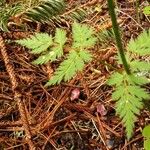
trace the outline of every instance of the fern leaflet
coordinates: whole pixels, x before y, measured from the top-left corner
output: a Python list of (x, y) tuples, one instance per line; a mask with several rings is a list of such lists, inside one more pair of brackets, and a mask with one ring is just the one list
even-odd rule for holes
[(65, 44), (67, 39), (66, 36), (66, 31), (58, 28), (56, 30), (55, 36), (52, 46), (49, 48), (48, 48), (46, 53), (40, 56), (39, 57), (39, 58), (32, 62), (35, 64), (43, 64), (48, 62), (49, 61), (53, 62), (54, 61), (58, 58), (60, 58), (63, 54), (63, 50), (64, 44)]
[(150, 41), (150, 29), (147, 31), (145, 31), (139, 35), (137, 39), (133, 40), (134, 39), (131, 39), (127, 47), (128, 51), (135, 53), (142, 56), (145, 55), (149, 55), (150, 53), (150, 43), (149, 45)]
[(77, 24), (79, 23), (74, 23), (72, 28), (74, 29), (72, 29), (73, 35), (73, 40), (74, 40), (73, 44), (73, 48), (77, 48), (82, 49), (92, 47), (94, 45), (95, 45), (96, 40), (97, 40), (95, 36), (94, 38), (94, 32), (92, 28), (87, 25)]
[(37, 59), (32, 62), (35, 64), (43, 64), (48, 62), (49, 61), (53, 61), (62, 56), (63, 54), (63, 50), (64, 44), (65, 44), (67, 39), (66, 36), (66, 31), (58, 28), (57, 27), (55, 35), (54, 40), (53, 40), (52, 36), (45, 33), (37, 33), (29, 38), (21, 40), (19, 40), (15, 41), (19, 44), (28, 48), (31, 49), (31, 53), (36, 54), (41, 54)]
[(36, 54), (40, 54), (42, 52), (46, 51), (49, 46), (52, 45), (53, 41), (52, 43), (52, 36), (47, 35), (49, 34), (43, 33), (36, 33), (36, 34), (30, 37), (30, 38), (19, 40), (16, 41), (17, 43), (30, 49), (31, 49), (31, 53)]
[[(90, 53), (81, 51), (80, 52), (74, 51), (76, 50), (71, 50), (66, 60), (63, 61), (55, 72), (54, 75), (49, 81), (46, 85), (46, 86), (58, 84), (63, 80), (66, 81), (70, 80), (78, 71), (82, 71), (84, 67), (84, 63), (90, 60), (91, 60), (91, 56)], [(82, 56), (82, 57), (80, 56), (84, 53), (88, 56)]]
[(150, 71), (150, 63), (148, 62), (135, 60), (133, 61), (132, 62), (131, 60), (130, 65), (133, 71)]
[(116, 104), (116, 113), (119, 114), (123, 121), (124, 125), (125, 125), (128, 139), (131, 138), (133, 132), (134, 124), (136, 120), (136, 115), (139, 115), (140, 111), (141, 108), (142, 110), (143, 104), (142, 99), (148, 99), (150, 95), (142, 88), (138, 85), (141, 85), (141, 83), (145, 83), (145, 78), (144, 81), (140, 81), (144, 78), (141, 78), (139, 81), (139, 77), (135, 77), (134, 75), (127, 75), (126, 73), (118, 74), (120, 73), (116, 73), (114, 74), (113, 74), (108, 82), (109, 85), (116, 85), (116, 88), (112, 95), (112, 98), (117, 101)]
[(53, 55), (52, 61), (53, 61), (57, 58), (61, 57), (63, 55), (63, 51), (64, 45), (65, 44), (67, 40), (66, 35), (66, 31), (61, 29), (58, 29), (57, 27), (56, 31), (54, 41), (55, 46), (52, 48), (52, 52), (53, 50), (55, 55)]
[[(150, 53), (150, 29), (148, 32), (144, 31), (141, 35), (140, 34), (136, 40), (131, 39), (127, 47), (126, 57), (128, 61), (129, 66), (130, 64), (131, 75), (127, 75), (125, 72), (121, 73), (116, 73), (112, 74), (110, 80), (109, 78), (108, 84), (116, 87), (115, 90), (112, 95), (113, 100), (116, 100), (116, 110), (117, 114), (119, 114), (126, 128), (127, 136), (128, 139), (131, 138), (133, 132), (134, 124), (135, 120), (136, 122), (136, 118), (143, 106), (143, 100), (148, 99), (149, 99), (150, 95), (143, 87), (140, 87), (143, 85), (149, 83), (149, 79), (143, 74), (144, 75), (139, 75), (140, 72), (146, 71), (146, 72), (150, 71), (150, 66), (149, 62), (142, 60), (135, 59), (134, 55), (138, 56), (142, 56), (149, 55)], [(118, 55), (118, 62), (121, 63), (120, 57)]]
[(8, 23), (10, 18), (14, 16), (18, 13), (21, 12), (22, 8), (23, 8), (21, 4), (17, 3), (13, 4), (13, 6), (6, 4), (2, 3), (2, 6), (0, 6), (0, 30), (7, 32), (9, 31), (8, 28)]
[(75, 20), (78, 21), (82, 21), (84, 17), (85, 18), (87, 14), (87, 12), (81, 8), (80, 9), (76, 9), (78, 10), (72, 12), (69, 16), (70, 17)]

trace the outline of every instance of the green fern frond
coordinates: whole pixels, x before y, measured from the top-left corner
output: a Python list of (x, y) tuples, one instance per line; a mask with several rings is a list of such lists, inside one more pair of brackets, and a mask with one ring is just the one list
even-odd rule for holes
[(85, 63), (91, 61), (92, 59), (92, 53), (91, 55), (88, 51), (82, 50), (78, 52), (78, 53), (80, 57)]
[(74, 40), (73, 44), (73, 48), (83, 49), (86, 48), (93, 47), (91, 46), (95, 45), (95, 44), (97, 40), (95, 36), (94, 38), (94, 30), (90, 27), (89, 26), (84, 24), (84, 25), (76, 23), (74, 23), (72, 28), (73, 36), (73, 40)]
[(117, 101), (116, 102), (116, 113), (119, 114), (120, 118), (122, 118), (122, 120), (126, 128), (127, 135), (128, 139), (130, 139), (132, 135), (134, 127), (134, 124), (136, 120), (136, 115), (139, 115), (141, 108), (142, 110), (143, 104), (142, 100), (144, 99), (148, 99), (150, 96), (145, 90), (138, 85), (140, 85), (147, 82), (145, 82), (145, 78), (143, 79), (142, 77), (139, 81), (139, 77), (135, 77), (132, 73), (132, 75), (127, 75), (124, 71), (122, 74), (118, 73), (115, 73), (113, 74), (108, 82), (109, 85), (114, 85), (116, 86), (115, 90), (112, 95), (113, 100)]
[(137, 73), (133, 74), (135, 73), (132, 74), (128, 76), (128, 80), (130, 83), (131, 85), (133, 82), (133, 86), (134, 84), (139, 85), (141, 86), (149, 83), (150, 81), (144, 76), (138, 76)]
[[(93, 46), (96, 42), (96, 37), (94, 37), (94, 33), (93, 29), (86, 25), (81, 25), (78, 23), (74, 23), (72, 27), (73, 37), (73, 43), (70, 49), (69, 53), (67, 57), (60, 65), (50, 80), (46, 85), (50, 85), (59, 84), (62, 80), (67, 81), (71, 79), (78, 71), (82, 71), (84, 67), (85, 63), (86, 63), (92, 60), (92, 55), (86, 50), (89, 48)], [(66, 33), (66, 31), (61, 29), (56, 29), (55, 37), (53, 38), (49, 35), (45, 33), (37, 33), (29, 38), (20, 40), (17, 40), (16, 43), (20, 44), (30, 49), (31, 49), (31, 53), (36, 54), (42, 54), (32, 63), (36, 64), (41, 64), (46, 63), (49, 61), (54, 61), (63, 55), (63, 52), (64, 46), (67, 40)]]
[(35, 54), (39, 54), (42, 53), (42, 55), (37, 58), (37, 59), (32, 62), (35, 64), (43, 64), (49, 62), (47, 61), (51, 61), (51, 62), (55, 60), (63, 55), (63, 50), (64, 44), (65, 44), (67, 39), (66, 36), (66, 31), (58, 28), (57, 27), (55, 35), (54, 40), (53, 40), (52, 36), (45, 33), (36, 33), (36, 34), (31, 36), (31, 37), (26, 39), (18, 40), (15, 42), (17, 43), (30, 49), (31, 49), (31, 53)]
[(120, 85), (122, 83), (124, 75), (123, 77), (123, 74), (121, 74), (117, 72), (116, 72), (114, 73), (113, 73), (107, 82), (107, 84), (111, 86), (116, 85)]
[(53, 53), (52, 58), (51, 56), (51, 61), (57, 60), (56, 59), (61, 57), (63, 55), (63, 51), (64, 45), (65, 44), (67, 40), (66, 35), (66, 31), (61, 29), (58, 29), (57, 27), (54, 40), (54, 45), (51, 49)]
[(84, 64), (89, 60), (91, 60), (90, 54), (87, 53), (89, 52), (85, 52), (88, 56), (88, 60), (87, 57), (81, 57), (81, 53), (74, 50), (71, 50), (66, 60), (63, 61), (55, 72), (54, 75), (49, 81), (46, 85), (46, 86), (58, 84), (63, 80), (65, 81), (65, 82), (69, 80), (73, 77), (75, 76), (75, 75), (78, 71), (82, 71), (84, 67)]
[[(143, 72), (148, 72), (150, 68), (149, 62), (147, 65), (145, 61), (140, 60), (138, 59), (144, 58), (139, 56), (145, 56), (150, 54), (150, 29), (149, 31), (145, 31), (141, 34), (135, 39), (131, 39), (128, 45), (127, 46), (127, 52), (124, 52), (120, 36), (115, 13), (114, 8), (113, 0), (107, 0), (114, 31), (115, 31), (117, 45), (118, 47), (118, 60), (119, 64), (123, 64), (125, 70), (121, 73), (116, 73), (112, 74), (108, 82), (109, 85), (111, 85), (115, 86), (115, 89), (112, 95), (113, 100), (117, 101), (116, 102), (116, 112), (120, 117), (126, 129), (127, 136), (128, 140), (131, 138), (137, 117), (140, 113), (140, 111), (143, 107), (143, 100), (146, 100), (150, 98), (150, 94), (149, 93), (143, 86), (145, 84), (150, 82), (150, 81), (147, 77)], [(135, 59), (138, 58), (137, 60)]]
[(65, 12), (60, 15), (54, 16), (49, 20), (52, 22), (52, 23), (60, 25), (65, 22), (75, 21), (79, 22), (83, 21), (86, 17), (87, 15), (87, 11), (83, 10), (85, 9), (80, 8), (76, 8), (72, 10), (69, 9), (68, 12)]
[[(79, 70), (75, 67), (79, 65), (76, 65), (77, 62), (78, 64), (78, 58), (80, 58), (76, 51), (74, 50), (70, 51), (70, 52), (66, 60), (63, 61), (55, 72), (54, 75), (49, 81), (46, 85), (46, 86), (58, 84), (64, 79), (64, 81), (68, 81), (69, 80), (75, 75), (77, 70)], [(85, 62), (81, 62), (80, 65), (81, 69), (83, 67), (84, 63)]]
[(24, 15), (26, 15), (28, 19), (32, 19), (31, 20), (43, 23), (48, 22), (52, 17), (57, 15), (63, 12), (65, 8), (65, 3), (61, 0), (47, 0), (49, 1), (44, 1), (43, 3), (38, 6), (32, 8), (25, 12)]
[(63, 51), (64, 45), (65, 44), (67, 40), (66, 35), (66, 31), (58, 28), (56, 30), (54, 41), (53, 46), (50, 46), (52, 47), (47, 50), (49, 51), (44, 54), (45, 55), (39, 56), (39, 58), (32, 62), (35, 64), (42, 64), (46, 63), (50, 61), (52, 62), (56, 60), (56, 59), (61, 57), (63, 55)]
[(141, 56), (148, 55), (150, 54), (150, 43), (149, 45), (150, 41), (150, 30), (146, 31), (145, 31), (136, 38), (138, 39), (133, 40), (135, 39), (131, 39), (128, 45), (127, 46), (127, 50), (131, 52), (135, 53)]
[(133, 71), (150, 71), (150, 62), (141, 61), (135, 60), (130, 62), (130, 66)]
[(54, 75), (46, 85), (46, 86), (50, 85), (59, 84), (62, 80), (67, 81), (71, 79), (77, 72), (83, 70), (84, 66), (85, 63), (90, 61), (92, 59), (92, 55), (87, 51), (84, 49), (86, 49), (93, 46), (96, 42), (96, 38), (93, 36), (94, 32), (89, 26), (82, 24), (84, 25), (80, 25), (79, 23), (74, 23), (72, 27), (73, 37), (73, 39), (72, 50), (70, 51), (68, 56), (67, 59), (62, 62), (59, 67), (55, 72)]
[(139, 115), (140, 111), (141, 110), (143, 106), (142, 99), (141, 99), (137, 97), (137, 93), (133, 93), (129, 91), (131, 90), (134, 91), (134, 86), (127, 86), (123, 85), (121, 87), (117, 87), (122, 89), (122, 90), (120, 94), (120, 98), (118, 95), (119, 98), (116, 103), (116, 113), (121, 117), (124, 124), (126, 128), (127, 138), (130, 139), (132, 135), (134, 127), (134, 124), (136, 120), (136, 115)]
[(31, 53), (36, 54), (40, 54), (42, 52), (46, 51), (48, 47), (52, 45), (53, 44), (52, 37), (52, 36), (45, 33), (36, 33), (35, 35), (31, 36), (32, 37), (26, 39), (18, 40), (15, 42), (17, 43), (30, 49), (31, 49)]
[(45, 64), (50, 61), (51, 61), (51, 59), (54, 54), (54, 52), (52, 51), (48, 51), (50, 52), (47, 52), (44, 54), (40, 56), (35, 60), (31, 63), (39, 65), (39, 64), (42, 65), (40, 64)]

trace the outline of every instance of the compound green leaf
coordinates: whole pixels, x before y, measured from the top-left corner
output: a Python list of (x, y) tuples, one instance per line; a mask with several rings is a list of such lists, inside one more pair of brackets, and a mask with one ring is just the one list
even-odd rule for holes
[(52, 37), (53, 36), (46, 34), (48, 33), (35, 33), (37, 34), (33, 35), (29, 38), (18, 40), (15, 42), (17, 43), (30, 49), (31, 49), (31, 53), (36, 54), (40, 54), (42, 52), (46, 51), (48, 47), (49, 47), (53, 44)]
[(74, 23), (72, 27), (73, 37), (73, 48), (83, 49), (85, 48), (89, 48), (95, 45), (97, 40), (95, 36), (94, 38), (94, 30), (92, 28), (85, 24)]

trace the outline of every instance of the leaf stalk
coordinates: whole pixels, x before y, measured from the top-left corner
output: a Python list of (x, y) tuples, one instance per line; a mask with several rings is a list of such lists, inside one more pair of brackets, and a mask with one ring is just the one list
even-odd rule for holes
[(115, 10), (115, 6), (113, 0), (107, 0), (108, 5), (109, 9), (109, 13), (111, 18), (112, 24), (113, 29), (114, 31), (116, 42), (118, 48), (119, 54), (120, 56), (125, 70), (128, 75), (131, 74), (128, 63), (127, 62), (125, 55), (124, 50), (122, 43), (121, 36), (120, 37), (119, 27), (117, 23), (117, 20)]

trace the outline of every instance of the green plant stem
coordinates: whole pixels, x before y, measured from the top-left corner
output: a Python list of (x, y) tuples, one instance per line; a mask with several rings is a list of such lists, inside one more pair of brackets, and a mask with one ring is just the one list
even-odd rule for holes
[(127, 74), (131, 74), (126, 58), (124, 52), (123, 46), (121, 40), (122, 42), (121, 37), (119, 32), (119, 28), (118, 26), (116, 16), (115, 11), (114, 7), (115, 8), (113, 0), (107, 0), (109, 9), (109, 12), (111, 17), (112, 25), (114, 32), (117, 45), (120, 56), (125, 70)]

